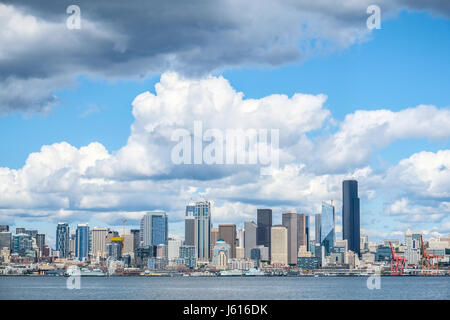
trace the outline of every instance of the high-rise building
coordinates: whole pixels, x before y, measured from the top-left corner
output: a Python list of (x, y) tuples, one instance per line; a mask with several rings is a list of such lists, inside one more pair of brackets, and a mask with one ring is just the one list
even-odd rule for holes
[(315, 244), (320, 244), (321, 238), (321, 215), (322, 214), (318, 213), (316, 214), (315, 215)]
[(244, 247), (245, 229), (237, 229), (236, 246), (237, 247), (244, 248)]
[(59, 257), (61, 258), (65, 258), (69, 256), (69, 231), (70, 233), (69, 225), (66, 223), (61, 222), (57, 224), (56, 237), (56, 249), (59, 253)]
[(9, 225), (0, 225), (0, 232), (9, 232)]
[(120, 260), (122, 256), (123, 244), (123, 238), (119, 237), (112, 237), (110, 242), (106, 244), (106, 257), (109, 259), (116, 260)]
[(165, 212), (161, 211), (156, 211), (152, 212), (149, 212), (145, 214), (140, 223), (140, 235), (143, 246), (151, 245), (156, 246), (160, 244), (167, 244), (168, 236), (168, 220)]
[(3, 231), (1, 232), (0, 233), (0, 251), (4, 248), (8, 248), (6, 249), (11, 250), (12, 246), (12, 234), (11, 232)]
[(76, 243), (75, 254), (78, 259), (78, 260), (82, 261), (88, 259), (89, 247), (89, 235), (90, 233), (88, 224), (78, 224), (76, 231)]
[(33, 242), (31, 237), (29, 234), (21, 233), (13, 236), (13, 253), (17, 253), (21, 256), (25, 255), (27, 252), (33, 249)]
[(17, 227), (16, 230), (16, 235), (19, 234), (26, 234), (26, 229), (22, 227)]
[(212, 226), (210, 233), (210, 257), (213, 257), (213, 250), (215, 245), (217, 241), (220, 237), (219, 236), (219, 228), (213, 228)]
[(271, 255), (271, 238), (272, 216), (272, 209), (257, 209), (257, 245), (261, 245), (268, 247), (269, 255), (269, 259)]
[(39, 233), (37, 233), (35, 238), (36, 240), (36, 245), (38, 248), (39, 252), (39, 256), (42, 256), (43, 254), (44, 249), (45, 245), (45, 234)]
[(98, 228), (96, 227), (91, 230), (91, 253), (94, 258), (106, 258), (106, 253), (107, 238), (109, 231), (109, 229), (105, 228)]
[(335, 241), (335, 208), (332, 204), (328, 204), (324, 202), (322, 203), (321, 224), (321, 240), (320, 244), (324, 249), (324, 255), (326, 256), (330, 254), (334, 245)]
[(305, 227), (306, 243), (306, 247), (307, 251), (310, 251), (310, 217), (311, 216), (307, 215), (305, 217)]
[(171, 260), (178, 259), (179, 257), (179, 249), (181, 246), (182, 245), (182, 241), (177, 239), (169, 239), (168, 242), (168, 259)]
[[(282, 213), (282, 224), (287, 230), (288, 244), (287, 242), (288, 252), (288, 263), (293, 265), (297, 263), (298, 241), (298, 230), (297, 232), (298, 225), (297, 218), (298, 220), (298, 215), (296, 211), (288, 211)], [(272, 253), (273, 255), (273, 250)]]
[(69, 240), (69, 244), (67, 252), (67, 257), (75, 257), (76, 253), (76, 233), (74, 233), (70, 235)]
[(361, 252), (365, 252), (364, 253), (368, 251), (368, 249), (369, 239), (367, 235), (363, 235), (365, 236), (361, 236), (360, 247)]
[(284, 226), (280, 225), (276, 225), (271, 228), (271, 264), (277, 264), (288, 265), (288, 229)]
[(210, 259), (210, 249), (211, 216), (211, 205), (209, 201), (203, 201), (201, 202), (196, 202), (194, 212), (195, 223), (194, 224), (194, 240), (196, 256), (196, 259), (206, 261)]
[(189, 204), (186, 206), (185, 225), (185, 239), (184, 244), (188, 246), (194, 246), (194, 241), (195, 231), (194, 233), (195, 219), (194, 215), (195, 209), (195, 204)]
[(140, 230), (138, 229), (131, 229), (130, 231), (133, 236), (133, 251), (140, 247), (141, 246), (140, 239)]
[(236, 225), (232, 224), (222, 224), (224, 225), (219, 225), (219, 238), (223, 239), (226, 243), (230, 245), (230, 254), (229, 258), (234, 259), (236, 256)]
[(197, 262), (196, 255), (196, 251), (195, 246), (190, 246), (182, 245), (184, 246), (180, 246), (179, 253), (179, 258), (182, 262), (184, 264), (188, 267), (193, 268), (196, 266), (196, 260)]
[(122, 235), (123, 241), (123, 249), (122, 251), (124, 255), (127, 254), (131, 256), (134, 254), (135, 247), (134, 246), (134, 235), (131, 233), (126, 233)]
[(405, 234), (405, 243), (406, 247), (404, 253), (404, 257), (405, 257), (407, 261), (406, 262), (407, 265), (418, 265), (421, 255), (421, 237), (422, 233), (418, 232), (412, 232), (409, 228)]
[(244, 245), (245, 251), (244, 256), (247, 260), (251, 258), (251, 250), (257, 246), (256, 238), (257, 230), (257, 225), (252, 221), (246, 221), (244, 225), (245, 231), (244, 241)]
[[(297, 217), (297, 250), (302, 246), (308, 247), (307, 246), (306, 225), (306, 214), (298, 214)], [(297, 255), (295, 258), (295, 265), (297, 262)]]
[(342, 187), (343, 193), (342, 221), (342, 227), (343, 239), (348, 240), (348, 246), (350, 250), (359, 255), (360, 255), (360, 200), (358, 196), (358, 182), (355, 180), (345, 180)]

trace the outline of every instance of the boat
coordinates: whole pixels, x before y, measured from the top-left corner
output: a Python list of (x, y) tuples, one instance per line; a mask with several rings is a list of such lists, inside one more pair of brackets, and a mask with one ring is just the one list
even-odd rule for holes
[(254, 269), (254, 268), (249, 270), (244, 273), (245, 276), (264, 276), (265, 274), (265, 272), (263, 270), (259, 269)]
[(105, 274), (102, 270), (98, 269), (95, 269), (91, 270), (86, 268), (82, 268), (81, 270), (76, 267), (69, 267), (66, 272), (65, 275), (68, 276), (72, 276), (91, 277), (103, 277), (106, 275)]
[(220, 276), (242, 276), (243, 274), (244, 273), (240, 270), (235, 269), (231, 270), (226, 270), (220, 271)]

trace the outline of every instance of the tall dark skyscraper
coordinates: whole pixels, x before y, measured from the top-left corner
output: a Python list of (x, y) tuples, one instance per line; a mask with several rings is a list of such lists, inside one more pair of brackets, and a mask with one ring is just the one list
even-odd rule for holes
[(64, 258), (68, 257), (69, 253), (69, 225), (66, 223), (58, 223), (56, 233), (56, 250), (59, 251), (59, 257)]
[(288, 264), (293, 265), (297, 264), (298, 244), (299, 244), (298, 233), (298, 213), (295, 211), (288, 211), (282, 213), (282, 225), (287, 228), (288, 238), (287, 248), (288, 250)]
[(305, 215), (305, 229), (306, 241), (307, 251), (310, 251), (310, 235), (309, 231), (310, 223), (310, 217), (309, 215)]
[(272, 216), (272, 209), (257, 209), (257, 245), (262, 245), (268, 247), (269, 253), (269, 259), (271, 255), (271, 238)]
[(342, 223), (343, 240), (347, 240), (348, 245), (348, 249), (360, 255), (360, 201), (358, 195), (358, 182), (355, 180), (345, 180), (342, 187), (343, 193)]
[(195, 203), (191, 204), (186, 205), (185, 223), (185, 240), (184, 245), (189, 246), (194, 246), (195, 228), (195, 219), (194, 215), (195, 209)]

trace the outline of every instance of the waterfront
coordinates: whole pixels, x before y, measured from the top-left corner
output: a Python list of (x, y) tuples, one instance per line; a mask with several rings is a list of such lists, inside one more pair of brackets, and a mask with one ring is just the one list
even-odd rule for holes
[(103, 299), (117, 299), (122, 300), (133, 299), (181, 299), (186, 300), (205, 299), (220, 300), (225, 299), (232, 300), (249, 299), (247, 300), (304, 299), (324, 299), (328, 300), (341, 299), (348, 300), (365, 299), (425, 299), (450, 300), (450, 277), (381, 277), (381, 288), (371, 290), (367, 288), (367, 277), (256, 277), (252, 278), (236, 277), (231, 278), (211, 277), (103, 277), (81, 278), (81, 289), (66, 289), (66, 277), (13, 277), (5, 276), (0, 278), (0, 299), (41, 299), (45, 300), (62, 299), (86, 300)]

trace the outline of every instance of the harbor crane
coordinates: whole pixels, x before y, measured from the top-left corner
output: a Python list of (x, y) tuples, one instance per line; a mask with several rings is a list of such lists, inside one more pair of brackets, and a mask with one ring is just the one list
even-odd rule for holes
[(421, 238), (422, 260), (422, 274), (427, 275), (438, 275), (439, 273), (439, 259), (444, 258), (441, 256), (427, 253), (427, 251), (424, 244), (422, 235), (421, 234)]
[(391, 264), (391, 270), (390, 275), (403, 275), (403, 270), (407, 260), (406, 259), (405, 257), (402, 257), (396, 254), (395, 250), (394, 250), (391, 242), (389, 242), (392, 255)]

